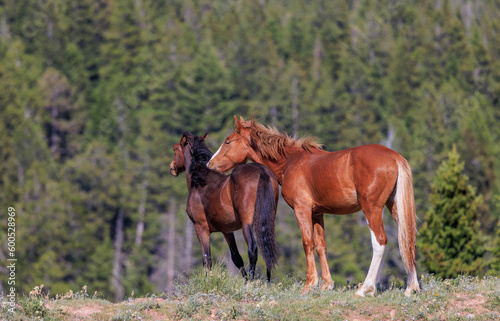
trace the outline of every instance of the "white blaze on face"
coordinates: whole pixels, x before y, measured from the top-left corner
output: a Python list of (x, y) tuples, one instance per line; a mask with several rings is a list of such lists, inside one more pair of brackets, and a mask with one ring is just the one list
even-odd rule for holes
[(222, 144), (217, 151), (211, 158), (209, 161), (209, 162), (213, 160), (218, 154), (220, 151), (222, 147)]

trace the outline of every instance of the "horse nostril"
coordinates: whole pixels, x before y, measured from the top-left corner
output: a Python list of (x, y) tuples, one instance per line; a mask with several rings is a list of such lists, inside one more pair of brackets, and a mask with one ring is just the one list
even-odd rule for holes
[(210, 161), (209, 162), (208, 161), (206, 165), (209, 169), (211, 166)]

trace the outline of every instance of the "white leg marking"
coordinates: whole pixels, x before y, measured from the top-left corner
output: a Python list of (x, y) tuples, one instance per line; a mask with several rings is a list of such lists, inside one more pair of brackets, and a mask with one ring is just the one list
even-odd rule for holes
[(385, 245), (381, 245), (379, 244), (375, 235), (371, 229), (370, 229), (373, 252), (372, 260), (370, 265), (369, 270), (362, 287), (356, 291), (356, 295), (363, 296), (367, 293), (373, 294), (375, 292), (376, 284), (378, 273), (385, 249)]
[(407, 284), (408, 282), (407, 288), (404, 293), (406, 297), (407, 296), (410, 296), (414, 290), (415, 291), (420, 292), (420, 288), (418, 282), (418, 280), (416, 272), (416, 267), (414, 266), (410, 272), (409, 270)]

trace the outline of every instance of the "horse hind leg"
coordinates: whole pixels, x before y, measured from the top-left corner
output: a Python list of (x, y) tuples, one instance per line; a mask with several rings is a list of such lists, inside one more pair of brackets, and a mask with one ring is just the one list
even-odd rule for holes
[(324, 226), (324, 214), (314, 215), (313, 218), (314, 245), (320, 259), (321, 266), (322, 272), (322, 278), (324, 282), (321, 288), (321, 291), (324, 291), (333, 289), (334, 285), (330, 272), (327, 260), (326, 253), (327, 246), (326, 246)]
[(383, 207), (370, 210), (363, 209), (369, 225), (371, 237), (373, 254), (368, 273), (362, 286), (356, 291), (355, 295), (363, 297), (366, 295), (374, 296), (376, 289), (376, 283), (378, 274), (387, 243), (387, 239), (383, 225), (382, 216)]
[(257, 259), (258, 257), (258, 249), (254, 233), (251, 224), (245, 224), (242, 229), (244, 238), (248, 246), (248, 253), (250, 266), (249, 267), (249, 272), (251, 276), (252, 280), (254, 278)]
[(246, 278), (247, 276), (244, 266), (244, 263), (242, 258), (238, 250), (234, 235), (232, 232), (230, 233), (223, 233), (225, 239), (229, 246), (230, 251), (232, 260), (235, 265), (240, 271), (241, 272), (243, 277)]
[[(407, 288), (404, 292), (405, 296), (410, 296), (413, 291), (417, 292), (421, 292), (420, 287), (418, 283), (418, 278), (416, 270), (416, 265), (414, 264), (407, 273), (408, 273), (407, 286)], [(395, 199), (391, 198), (387, 201), (386, 205), (390, 212), (392, 216), (398, 224), (398, 234), (399, 232), (399, 228), (405, 228), (403, 227), (399, 227), (398, 218), (398, 211)]]

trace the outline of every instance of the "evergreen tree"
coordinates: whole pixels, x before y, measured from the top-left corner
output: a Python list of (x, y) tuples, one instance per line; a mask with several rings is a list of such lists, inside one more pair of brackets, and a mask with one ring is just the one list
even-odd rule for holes
[(459, 133), (459, 140), (463, 142), (458, 150), (463, 157), (465, 164), (465, 170), (470, 178), (470, 183), (477, 188), (477, 192), (483, 196), (484, 202), (479, 208), (481, 215), (481, 225), (485, 231), (493, 233), (495, 224), (494, 224), (496, 217), (488, 214), (492, 211), (489, 209), (495, 206), (492, 194), (498, 187), (498, 175), (495, 169), (497, 161), (498, 147), (494, 142), (491, 131), (488, 127), (495, 126), (491, 120), (494, 119), (492, 108), (486, 100), (481, 94), (478, 93), (470, 99), (464, 100), (463, 104), (457, 108), (457, 111), (464, 114), (461, 129)]
[(482, 201), (482, 196), (476, 196), (475, 188), (467, 184), (467, 176), (463, 173), (464, 163), (460, 161), (455, 146), (447, 159), (439, 168), (435, 181), (432, 186), (431, 201), (432, 205), (426, 216), (426, 220), (421, 229), (421, 237), (418, 242), (419, 247), (423, 257), (422, 262), (429, 272), (444, 278), (455, 277), (462, 273), (475, 275), (482, 272), (484, 264), (484, 241), (480, 229), (478, 208)]
[[(253, 112), (263, 122), (288, 133), (317, 136), (327, 150), (337, 150), (367, 143), (385, 143), (406, 157), (413, 168), (417, 213), (428, 211), (430, 187), (439, 164), (445, 159), (450, 145), (455, 143), (464, 163), (463, 170), (484, 200), (481, 204), (470, 192), (457, 192), (454, 199), (433, 196), (433, 218), (426, 223), (424, 231), (433, 244), (425, 246), (426, 255), (445, 256), (450, 234), (461, 240), (452, 244), (460, 248), (466, 223), (458, 218), (430, 236), (428, 231), (448, 216), (436, 213), (456, 206), (455, 215), (477, 215), (482, 232), (498, 242), (494, 227), (500, 216), (495, 197), (500, 190), (500, 147), (495, 143), (500, 134), (500, 41), (496, 41), (500, 32), (499, 8), (494, 0), (397, 2), (393, 1), (299, 0), (202, 1), (196, 0), (70, 0), (66, 1), (0, 0), (0, 206), (16, 206), (19, 222), (19, 257), (23, 265), (18, 274), (24, 292), (41, 282), (54, 293), (89, 285), (89, 289), (101, 291), (110, 298), (118, 291), (123, 295), (135, 291), (139, 296), (155, 289), (162, 292), (180, 272), (200, 264), (201, 251), (184, 209), (187, 192), (184, 179), (170, 177), (167, 166), (173, 155), (171, 148), (186, 129), (200, 135), (209, 130), (208, 144), (214, 150), (231, 130), (233, 114), (249, 117)], [(330, 267), (337, 282), (362, 281), (369, 262), (369, 236), (361, 214), (344, 217), (325, 217)], [(305, 273), (305, 259), (299, 230), (292, 210), (281, 200), (277, 221), (278, 239), (282, 255), (276, 276)], [(227, 257), (228, 249), (221, 235), (212, 236), (214, 257)], [(388, 242), (384, 265), (400, 269), (400, 256), (389, 249), (395, 242)], [(387, 214), (386, 233), (393, 240), (395, 226)], [(494, 259), (488, 267), (498, 270), (499, 250), (493, 250)], [(474, 205), (467, 207), (452, 204), (470, 197)], [(464, 245), (459, 255), (475, 252)], [(5, 256), (5, 244), (0, 244), (0, 257)], [(238, 232), (240, 250), (246, 246)], [(6, 280), (4, 271), (0, 268), (0, 280)], [(0, 239), (4, 239), (5, 230), (0, 229)], [(478, 227), (469, 220), (471, 231)], [(7, 223), (0, 215), (0, 225)]]
[(46, 132), (46, 138), (53, 158), (57, 160), (63, 160), (70, 156), (75, 155), (80, 148), (82, 137), (83, 128), (85, 121), (85, 114), (77, 100), (75, 90), (69, 83), (67, 78), (63, 76), (56, 70), (49, 68), (44, 73), (40, 82), (40, 86), (47, 98), (44, 108), (45, 112), (43, 125)]

